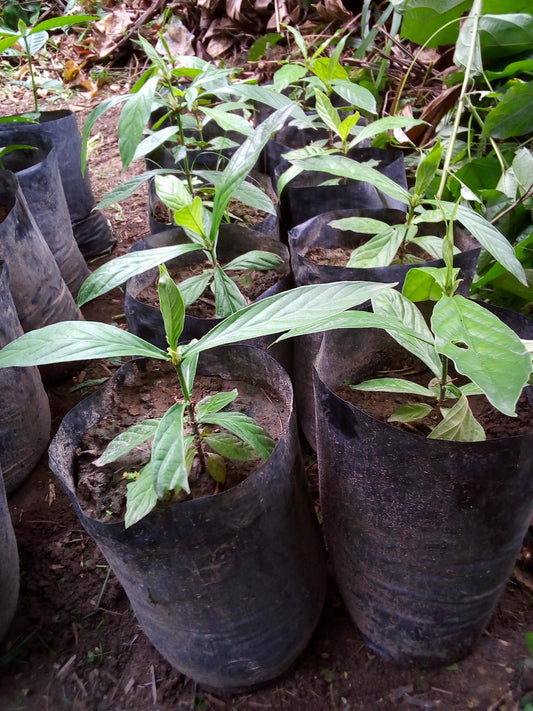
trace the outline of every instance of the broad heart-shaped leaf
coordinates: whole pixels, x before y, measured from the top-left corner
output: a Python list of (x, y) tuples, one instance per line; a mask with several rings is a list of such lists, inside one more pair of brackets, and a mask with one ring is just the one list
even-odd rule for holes
[(159, 76), (153, 76), (147, 80), (137, 93), (130, 95), (120, 114), (118, 125), (119, 143), (119, 150), (124, 168), (127, 168), (133, 159), (138, 146), (141, 141), (145, 127), (149, 120), (156, 89), (159, 82)]
[(203, 419), (203, 424), (210, 424), (219, 426), (226, 429), (240, 438), (252, 447), (262, 459), (267, 460), (275, 446), (275, 443), (266, 430), (256, 423), (253, 419), (241, 412), (218, 412), (216, 413), (206, 413)]
[(237, 389), (233, 389), (230, 391), (221, 392), (211, 396), (206, 397), (197, 403), (196, 408), (197, 421), (202, 422), (205, 415), (211, 413), (218, 412), (235, 400), (238, 394)]
[(216, 318), (224, 318), (239, 311), (247, 305), (247, 301), (238, 288), (236, 284), (225, 272), (218, 264), (214, 269), (214, 282), (213, 287), (215, 296), (216, 314)]
[[(244, 181), (234, 191), (233, 198), (246, 205), (273, 215), (277, 214), (276, 209), (271, 199), (264, 191), (254, 184)], [(222, 172), (218, 171), (194, 170), (193, 173), (203, 178), (217, 186), (223, 178)]]
[(218, 432), (204, 435), (203, 439), (215, 452), (227, 458), (239, 461), (249, 461), (255, 459), (257, 455), (253, 447), (234, 435), (226, 432)]
[[(403, 12), (403, 19), (401, 31), (401, 36), (414, 42), (419, 45), (426, 45), (433, 48), (442, 45), (454, 44), (457, 38), (460, 26), (459, 18), (470, 9), (472, 0), (409, 0)], [(458, 20), (449, 24), (452, 20)]]
[(171, 277), (165, 265), (160, 265), (159, 269), (158, 292), (161, 312), (164, 324), (166, 339), (171, 350), (175, 350), (183, 330), (185, 319), (185, 305), (180, 290)]
[(333, 79), (331, 84), (337, 94), (352, 106), (371, 114), (376, 114), (377, 108), (375, 97), (368, 89), (349, 80)]
[(216, 245), (219, 227), (229, 203), (237, 187), (242, 183), (254, 166), (261, 152), (273, 133), (282, 127), (293, 111), (294, 105), (292, 104), (276, 111), (267, 118), (241, 146), (233, 155), (223, 173), (223, 178), (218, 185), (213, 203), (212, 218), (212, 224), (210, 234), (210, 242)]
[(436, 348), (439, 352), (453, 360), (457, 371), (466, 376), (482, 389), (489, 401), (504, 414), (514, 417), (516, 403), (532, 371), (531, 358), (517, 335), (494, 315), (479, 305), (459, 295), (451, 297), (444, 297), (435, 305), (431, 319), (431, 324), (435, 337)]
[[(430, 199), (427, 203), (436, 205), (438, 209), (431, 211), (425, 211), (421, 213), (421, 219), (438, 222), (442, 220), (442, 210), (447, 220), (457, 219), (478, 241), (482, 246), (488, 252), (523, 284), (527, 285), (524, 270), (507, 238), (495, 227), (483, 217), (468, 207), (440, 200), (438, 204)], [(437, 217), (440, 211), (441, 218)]]
[(193, 197), (189, 190), (185, 180), (179, 178), (174, 174), (167, 174), (165, 175), (157, 175), (154, 182), (157, 195), (164, 203), (168, 208), (175, 212), (181, 210), (192, 203)]
[(453, 407), (444, 411), (442, 420), (432, 431), (428, 436), (429, 439), (440, 439), (458, 441), (484, 441), (486, 438), (483, 428), (476, 420), (470, 408), (467, 397), (462, 395)]
[(514, 82), (506, 92), (497, 106), (490, 110), (486, 117), (482, 133), (483, 136), (490, 136), (501, 139), (524, 136), (530, 133), (533, 129), (533, 82)]
[(365, 302), (378, 291), (390, 288), (396, 284), (381, 284), (370, 282), (337, 282), (330, 284), (321, 284), (300, 287), (265, 298), (250, 305), (241, 311), (227, 318), (195, 343), (191, 343), (184, 351), (187, 357), (217, 346), (229, 344), (242, 340), (274, 334), (304, 325), (313, 323), (322, 318), (329, 318), (345, 310)]
[(103, 209), (124, 200), (132, 195), (137, 189), (151, 178), (157, 175), (175, 173), (175, 170), (169, 169), (155, 169), (137, 175), (111, 190), (106, 193), (97, 205), (97, 209)]
[(132, 426), (117, 436), (109, 443), (101, 456), (92, 463), (97, 466), (101, 467), (114, 461), (154, 436), (160, 421), (160, 417), (155, 419), (147, 419), (136, 425)]
[(361, 128), (354, 139), (350, 142), (349, 147), (352, 148), (364, 140), (372, 138), (380, 134), (390, 130), (400, 128), (400, 129), (411, 128), (418, 125), (427, 123), (413, 117), (393, 116), (388, 116), (371, 122)]
[(363, 268), (389, 266), (394, 259), (399, 248), (403, 242), (407, 229), (407, 225), (398, 225), (396, 226), (389, 226), (383, 231), (371, 238), (365, 243), (354, 249), (346, 266), (354, 268)]
[(189, 278), (180, 283), (179, 288), (186, 308), (196, 302), (206, 289), (213, 277), (213, 269), (205, 269), (202, 273)]
[(168, 354), (140, 338), (115, 326), (102, 323), (79, 321), (66, 321), (49, 325), (27, 333), (3, 347), (0, 351), (0, 368), (16, 366), (21, 367), (99, 358), (108, 358), (126, 356), (146, 356), (162, 360), (169, 360)]
[(399, 378), (391, 378), (385, 377), (383, 378), (371, 379), (355, 385), (350, 385), (351, 389), (366, 391), (413, 394), (429, 397), (435, 397), (434, 391), (419, 384), (411, 381)]
[(304, 170), (308, 170), (328, 173), (340, 177), (367, 182), (390, 197), (406, 203), (410, 201), (410, 194), (402, 187), (389, 178), (370, 166), (351, 159), (345, 156), (323, 154), (294, 160), (295, 164)]
[(533, 45), (533, 15), (531, 5), (526, 13), (486, 14), (487, 10), (479, 19), (479, 40), (483, 59), (485, 64), (525, 52), (530, 52)]
[(142, 468), (137, 479), (127, 484), (126, 502), (125, 527), (127, 528), (136, 523), (149, 513), (155, 506), (157, 502), (157, 496), (154, 487), (150, 464)]
[(376, 295), (372, 300), (372, 306), (376, 315), (386, 316), (392, 319), (396, 319), (411, 331), (411, 335), (406, 336), (399, 330), (386, 330), (400, 345), (424, 362), (436, 377), (440, 377), (442, 368), (440, 359), (435, 348), (433, 335), (426, 324), (423, 316), (414, 303), (398, 292), (393, 290)]
[(334, 135), (338, 135), (338, 130), (341, 122), (337, 111), (327, 96), (322, 91), (315, 90), (316, 110), (319, 116), (325, 125)]
[(80, 306), (95, 298), (120, 285), (132, 277), (157, 266), (171, 259), (200, 249), (199, 245), (186, 243), (186, 244), (163, 247), (127, 253), (118, 257), (103, 265), (90, 274), (81, 287), (76, 301)]
[(235, 258), (225, 265), (225, 271), (252, 269), (253, 270), (267, 270), (274, 269), (283, 264), (283, 259), (275, 253), (261, 250), (252, 250)]
[(387, 422), (412, 422), (423, 418), (430, 414), (433, 408), (429, 405), (425, 403), (409, 403), (395, 409), (393, 413), (387, 418)]
[(164, 415), (155, 434), (152, 449), (151, 468), (154, 487), (158, 498), (162, 498), (167, 492), (176, 489), (183, 489), (189, 493), (188, 474), (186, 463), (186, 452), (193, 436), (184, 435), (185, 402), (177, 402)]

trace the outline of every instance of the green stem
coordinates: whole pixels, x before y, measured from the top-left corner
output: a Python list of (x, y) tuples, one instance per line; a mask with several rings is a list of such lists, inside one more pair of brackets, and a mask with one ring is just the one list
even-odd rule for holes
[(470, 17), (466, 21), (473, 20), (473, 26), (471, 40), (464, 76), (452, 131), (447, 148), (439, 187), (436, 196), (438, 200), (442, 199), (450, 166), (453, 158), (453, 153), (454, 147), (460, 127), (460, 123), (465, 103), (472, 70), (478, 32), (479, 19), (482, 5), (482, 0), (474, 0)]
[(206, 456), (204, 451), (201, 437), (199, 424), (196, 415), (194, 404), (192, 400), (192, 395), (189, 391), (183, 373), (180, 362), (174, 362), (175, 367), (182, 391), (186, 409), (193, 432), (194, 438), (194, 444), (198, 458), (200, 463), (201, 473), (206, 473), (207, 469)]
[(24, 38), (24, 42), (26, 49), (26, 54), (28, 61), (31, 82), (32, 86), (32, 90), (34, 102), (35, 112), (39, 112), (38, 101), (37, 88), (35, 78), (32, 59), (27, 42), (27, 38)]
[(439, 385), (439, 395), (438, 404), (441, 405), (443, 404), (446, 398), (446, 385), (448, 377), (448, 373), (449, 359), (445, 356), (441, 356), (441, 363), (442, 367), (441, 374), (441, 379)]

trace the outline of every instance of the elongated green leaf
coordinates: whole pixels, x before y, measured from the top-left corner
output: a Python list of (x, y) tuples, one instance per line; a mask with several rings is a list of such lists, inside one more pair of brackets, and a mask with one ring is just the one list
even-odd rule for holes
[[(179, 130), (177, 126), (167, 126), (150, 134), (138, 144), (133, 160), (136, 160), (146, 155), (157, 148), (161, 146), (166, 142), (170, 141), (171, 138), (177, 134)], [(184, 146), (181, 146), (179, 155), (175, 156), (175, 162), (179, 162), (186, 154), (186, 150)]]
[(362, 234), (369, 234), (376, 235), (390, 227), (388, 223), (373, 218), (361, 217), (348, 217), (330, 221), (328, 225), (333, 228), (343, 230), (348, 230)]
[(308, 59), (308, 52), (306, 44), (304, 39), (302, 35), (297, 28), (293, 27), (290, 25), (285, 25), (284, 29), (292, 35), (295, 42), (302, 55), (303, 59), (306, 60)]
[(214, 270), (214, 289), (217, 318), (224, 318), (234, 313), (247, 306), (247, 302), (245, 298), (241, 293), (237, 285), (225, 272), (221, 267), (217, 265)]
[(157, 86), (159, 82), (159, 76), (151, 76), (137, 93), (130, 95), (120, 114), (118, 125), (119, 143), (119, 150), (124, 168), (128, 167), (135, 155), (138, 146), (141, 142), (144, 130), (149, 120)]
[(81, 165), (83, 174), (85, 172), (87, 160), (87, 147), (91, 131), (98, 120), (107, 110), (120, 103), (127, 101), (130, 95), (128, 93), (127, 95), (112, 97), (103, 101), (91, 111), (83, 126), (82, 135)]
[(398, 292), (393, 290), (376, 295), (372, 300), (372, 305), (376, 315), (387, 316), (392, 319), (396, 318), (402, 325), (411, 331), (411, 335), (405, 337), (399, 329), (392, 330), (386, 329), (389, 334), (403, 347), (420, 359), (436, 376), (440, 378), (442, 368), (440, 359), (435, 348), (433, 335), (427, 325), (423, 316), (417, 307), (408, 299)]
[(331, 84), (337, 94), (352, 106), (371, 114), (376, 114), (377, 110), (376, 100), (372, 93), (366, 88), (349, 80), (333, 79)]
[(36, 54), (46, 43), (50, 35), (45, 31), (34, 32), (27, 35), (22, 38), (22, 42), (25, 46), (28, 53), (32, 56)]
[(466, 376), (482, 389), (489, 401), (504, 414), (514, 417), (516, 403), (531, 373), (531, 359), (517, 335), (494, 315), (479, 305), (458, 295), (451, 297), (444, 297), (435, 305), (431, 320), (437, 351), (452, 359), (458, 372)]
[(383, 118), (375, 120), (362, 127), (353, 140), (350, 142), (349, 147), (352, 148), (364, 140), (376, 137), (378, 135), (387, 131), (399, 128), (402, 129), (408, 128), (427, 123), (412, 117), (392, 116), (388, 116)]
[(204, 440), (214, 451), (223, 456), (236, 461), (249, 461), (255, 459), (257, 455), (253, 447), (249, 445), (236, 436), (226, 432), (218, 432), (203, 436)]
[(225, 94), (231, 97), (238, 96), (256, 102), (262, 103), (277, 110), (292, 105), (293, 109), (291, 113), (293, 118), (297, 120), (298, 124), (307, 127), (313, 127), (313, 119), (307, 116), (303, 110), (292, 102), (290, 98), (270, 87), (244, 83), (234, 83), (229, 88), (219, 90), (219, 94)]
[(225, 265), (225, 271), (253, 269), (251, 270), (267, 270), (274, 269), (283, 264), (283, 259), (275, 253), (261, 250), (252, 250), (237, 257)]
[(501, 139), (524, 136), (533, 131), (533, 82), (515, 82), (510, 86), (497, 106), (490, 110), (486, 117), (482, 133), (483, 136), (490, 136)]
[(214, 347), (252, 338), (274, 334), (307, 324), (313, 323), (321, 318), (328, 318), (343, 311), (365, 302), (378, 291), (391, 288), (394, 284), (381, 284), (369, 282), (337, 282), (332, 284), (323, 284), (300, 287), (265, 298), (252, 304), (238, 313), (232, 315), (216, 326), (207, 334), (186, 349), (187, 357)]
[[(518, 260), (510, 243), (502, 233), (483, 217), (471, 209), (462, 205), (444, 201), (438, 203), (439, 208), (442, 208), (447, 220), (457, 219), (478, 241), (482, 246), (488, 252), (523, 284), (527, 285), (524, 269)], [(430, 219), (428, 211), (421, 214), (424, 219)], [(437, 204), (431, 200), (427, 202), (431, 204)]]
[(269, 433), (252, 419), (243, 413), (239, 412), (218, 412), (216, 413), (206, 413), (203, 418), (203, 423), (223, 427), (240, 438), (254, 449), (261, 458), (267, 460), (275, 446), (274, 440), (270, 437)]
[(213, 203), (212, 218), (212, 225), (210, 235), (210, 243), (216, 244), (219, 227), (231, 198), (235, 190), (244, 180), (256, 163), (262, 150), (274, 132), (282, 127), (293, 111), (294, 105), (292, 104), (276, 111), (267, 118), (242, 145), (231, 158), (223, 174), (223, 180), (219, 183)]
[(530, 5), (528, 13), (490, 14), (484, 13), (479, 19), (479, 41), (483, 59), (486, 64), (497, 60), (525, 52), (530, 52), (533, 45), (533, 16)]
[(392, 414), (387, 419), (388, 422), (412, 422), (423, 418), (430, 414), (433, 408), (429, 405), (425, 403), (410, 403), (396, 408)]
[(335, 135), (339, 135), (340, 119), (337, 111), (327, 96), (322, 91), (315, 90), (316, 109), (319, 116), (327, 128)]
[(16, 366), (30, 366), (74, 361), (97, 358), (107, 358), (123, 356), (146, 356), (168, 361), (168, 354), (140, 338), (115, 326), (106, 324), (80, 321), (65, 321), (49, 325), (27, 333), (3, 347), (0, 351), (0, 368)]
[(416, 195), (423, 196), (436, 175), (439, 167), (442, 155), (442, 146), (439, 141), (432, 149), (420, 162), (416, 171), (416, 179), (414, 191)]
[(154, 488), (158, 498), (162, 498), (167, 492), (176, 489), (183, 489), (187, 492), (190, 492), (188, 481), (188, 473), (186, 465), (186, 451), (193, 436), (184, 436), (184, 425), (185, 403), (177, 402), (164, 415), (155, 434), (152, 450), (151, 466)]
[(125, 527), (127, 528), (136, 523), (149, 513), (155, 506), (157, 502), (157, 496), (154, 487), (150, 464), (142, 468), (137, 479), (131, 482), (127, 485), (126, 504)]
[(0, 54), (4, 53), (8, 49), (16, 43), (19, 39), (19, 33), (8, 33), (4, 30), (0, 36), (3, 36), (3, 39), (0, 40)]
[(445, 412), (443, 419), (432, 431), (428, 436), (429, 439), (439, 439), (459, 441), (484, 441), (486, 438), (483, 428), (477, 421), (473, 415), (466, 397), (462, 395), (454, 406)]
[(168, 174), (164, 175), (159, 175), (155, 177), (155, 187), (157, 195), (164, 203), (168, 207), (173, 211), (179, 211), (191, 204), (193, 198), (184, 179), (180, 179), (174, 174)]
[(230, 391), (217, 393), (214, 395), (206, 397), (199, 401), (196, 406), (197, 419), (201, 424), (205, 415), (208, 414), (218, 412), (235, 400), (238, 395), (237, 389), (233, 389)]
[(232, 131), (241, 133), (246, 136), (252, 135), (253, 127), (250, 122), (241, 116), (224, 111), (220, 111), (219, 109), (202, 106), (199, 108), (204, 114), (215, 122), (225, 131)]
[(137, 175), (111, 190), (106, 193), (97, 205), (97, 209), (103, 209), (120, 202), (126, 199), (136, 192), (140, 187), (152, 177), (162, 174), (170, 174), (176, 172), (171, 169), (155, 169)]
[(101, 456), (93, 462), (98, 467), (104, 466), (114, 461), (154, 436), (160, 421), (160, 417), (155, 419), (147, 419), (138, 424), (133, 426), (122, 432), (110, 442)]
[(305, 170), (324, 172), (333, 175), (369, 183), (389, 196), (400, 201), (408, 203), (410, 199), (408, 191), (386, 176), (369, 166), (344, 156), (330, 155), (319, 155), (293, 161), (298, 166)]
[(32, 32), (46, 31), (59, 28), (72, 26), (78, 24), (83, 24), (88, 22), (97, 21), (101, 18), (95, 15), (79, 14), (74, 15), (65, 15), (44, 20), (33, 27)]
[(366, 391), (413, 394), (429, 397), (434, 397), (435, 393), (430, 389), (414, 382), (399, 378), (391, 378), (385, 377), (364, 381), (356, 385), (350, 385), (351, 389)]
[(376, 235), (363, 244), (353, 250), (349, 260), (347, 266), (353, 268), (363, 268), (389, 266), (395, 258), (399, 248), (403, 242), (406, 231), (408, 226), (402, 225), (396, 226), (387, 226), (386, 230)]
[[(238, 201), (255, 209), (264, 211), (265, 213), (276, 215), (277, 211), (272, 201), (266, 193), (259, 187), (244, 180), (233, 192), (233, 198)], [(222, 172), (218, 171), (194, 170), (193, 173), (205, 179), (217, 187), (223, 178)]]
[(180, 283), (179, 286), (185, 306), (186, 308), (196, 302), (206, 289), (213, 277), (213, 269), (207, 269), (200, 274), (189, 278)]
[(175, 224), (189, 230), (191, 230), (204, 239), (207, 239), (206, 229), (204, 223), (204, 216), (202, 202), (200, 196), (195, 196), (190, 203), (174, 213), (174, 220)]
[(338, 132), (343, 142), (347, 142), (350, 133), (357, 124), (360, 118), (359, 111), (353, 114), (348, 116), (342, 120), (338, 128)]
[(120, 285), (132, 277), (157, 266), (171, 259), (200, 249), (198, 244), (187, 244), (178, 245), (128, 253), (114, 259), (95, 270), (84, 282), (78, 294), (77, 302), (80, 306), (95, 298)]
[(281, 93), (286, 88), (290, 85), (298, 82), (306, 75), (307, 71), (305, 67), (301, 65), (290, 63), (284, 65), (273, 74), (273, 84), (276, 91)]
[(159, 269), (158, 292), (161, 312), (163, 319), (165, 330), (166, 339), (171, 349), (175, 350), (183, 330), (185, 319), (185, 305), (179, 289), (171, 277), (165, 265), (160, 265)]
[[(433, 235), (421, 235), (411, 240), (412, 243), (418, 246), (434, 259), (443, 259), (443, 239)], [(456, 254), (460, 251), (454, 246), (454, 254)]]

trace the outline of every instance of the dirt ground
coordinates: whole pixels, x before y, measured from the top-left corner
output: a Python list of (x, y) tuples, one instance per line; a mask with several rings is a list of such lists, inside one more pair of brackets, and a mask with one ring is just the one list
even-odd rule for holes
[[(200, 709), (260, 709), (382, 711), (397, 709), (435, 709), (445, 711), (517, 711), (526, 707), (528, 695), (533, 694), (533, 670), (524, 635), (533, 629), (533, 589), (520, 569), (509, 582), (494, 618), (470, 657), (447, 668), (428, 670), (398, 667), (375, 656), (366, 648), (349, 618), (331, 576), (323, 615), (309, 646), (291, 670), (261, 690), (227, 699), (206, 691), (174, 669), (155, 651), (135, 620), (123, 590), (92, 540), (83, 531), (70, 503), (47, 466), (46, 455), (9, 502), (18, 542), (21, 574), (20, 602), (13, 624), (0, 649), (0, 708), (4, 711), (34, 711), (72, 709), (78, 711), (170, 711)], [(123, 180), (116, 148), (116, 110), (99, 123), (90, 165), (94, 191), (98, 197)], [(48, 389), (56, 429), (64, 413), (93, 387), (89, 381), (109, 376), (117, 366), (110, 362), (90, 364), (66, 382)], [(115, 254), (124, 253), (135, 239), (148, 234), (146, 193), (142, 191), (119, 207), (106, 212), (118, 241)], [(122, 297), (119, 290), (83, 308), (87, 317), (124, 324)], [(91, 102), (77, 96), (70, 103), (82, 122)], [(13, 112), (13, 95), (0, 94), (0, 109), (4, 114)], [(309, 456), (309, 479), (316, 497), (315, 468)], [(129, 173), (143, 170), (137, 165)]]

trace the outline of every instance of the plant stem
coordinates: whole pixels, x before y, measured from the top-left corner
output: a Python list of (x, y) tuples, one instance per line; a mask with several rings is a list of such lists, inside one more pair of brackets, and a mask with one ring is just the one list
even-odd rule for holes
[(477, 42), (479, 20), (482, 4), (482, 0), (474, 0), (470, 16), (466, 21), (472, 20), (473, 24), (471, 39), (464, 77), (453, 126), (445, 157), (440, 184), (436, 196), (438, 200), (442, 199), (448, 173), (453, 157), (453, 151), (460, 125), (462, 114), (465, 104)]
[(28, 45), (26, 36), (24, 37), (24, 41), (30, 74), (34, 102), (35, 112), (39, 112), (38, 103), (37, 87), (36, 85), (31, 54)]
[(194, 444), (200, 464), (201, 473), (207, 472), (206, 458), (201, 437), (199, 425), (196, 415), (194, 404), (192, 400), (192, 395), (189, 391), (183, 373), (180, 362), (174, 362), (175, 367), (182, 391), (190, 424), (192, 428), (194, 437)]
[(441, 379), (439, 385), (439, 393), (438, 404), (442, 405), (446, 399), (445, 395), (446, 389), (446, 384), (448, 376), (448, 372), (449, 360), (447, 356), (441, 356), (441, 363), (442, 367), (441, 374)]

